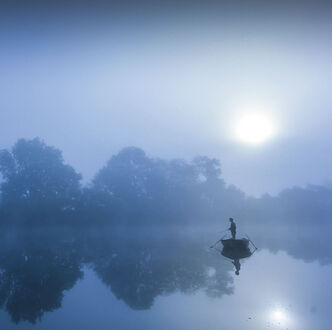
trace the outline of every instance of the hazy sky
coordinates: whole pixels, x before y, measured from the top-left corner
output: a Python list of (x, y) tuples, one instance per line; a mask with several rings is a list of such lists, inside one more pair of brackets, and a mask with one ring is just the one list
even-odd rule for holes
[[(251, 194), (275, 193), (286, 187), (297, 185), (332, 183), (332, 155), (330, 147), (332, 134), (331, 90), (332, 82), (331, 51), (332, 9), (327, 3), (316, 1), (293, 2), (289, 1), (263, 2), (237, 1), (193, 2), (141, 3), (136, 2), (123, 4), (95, 2), (48, 3), (47, 7), (36, 1), (24, 6), (5, 5), (0, 15), (0, 148), (10, 147), (20, 137), (31, 138), (37, 136), (62, 150), (66, 161), (83, 174), (87, 182), (112, 154), (129, 145), (141, 146), (150, 156), (168, 158), (190, 158), (198, 154), (203, 154), (221, 159), (224, 179)], [(266, 143), (253, 146), (233, 140), (233, 132), (238, 118), (249, 109), (254, 109), (266, 114), (278, 128), (278, 133)]]

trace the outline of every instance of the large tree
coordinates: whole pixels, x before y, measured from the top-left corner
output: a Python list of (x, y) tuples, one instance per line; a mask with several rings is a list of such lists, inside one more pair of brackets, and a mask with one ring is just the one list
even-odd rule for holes
[[(217, 160), (206, 157), (197, 157), (191, 162), (180, 159), (170, 160), (164, 160), (148, 157), (141, 149), (134, 147), (123, 148), (117, 155), (111, 157), (107, 163), (97, 174), (93, 181), (92, 190), (96, 197), (99, 192), (98, 199), (103, 201), (105, 205), (100, 205), (105, 210), (109, 210), (111, 214), (119, 218), (125, 218), (136, 223), (140, 220), (147, 221), (170, 223), (184, 223), (208, 216), (210, 220), (212, 215), (225, 206), (223, 200), (226, 190), (224, 182), (221, 178), (221, 166)], [(100, 199), (102, 193), (105, 197)]]
[(11, 150), (4, 150), (0, 151), (0, 172), (2, 176), (1, 191), (1, 203), (3, 215), (10, 217), (25, 217), (26, 220), (32, 218), (57, 216), (62, 212), (69, 211), (74, 209), (80, 192), (80, 182), (81, 176), (70, 166), (65, 164), (61, 153), (58, 149), (48, 146), (38, 138), (31, 140), (19, 139)]
[(128, 147), (123, 149), (116, 155), (111, 157), (107, 163), (97, 174), (93, 181), (93, 191), (104, 194), (105, 205), (102, 206), (107, 209), (118, 218), (130, 218), (135, 215), (136, 219), (145, 216), (148, 210), (149, 201), (157, 199), (155, 187), (162, 189), (162, 182), (153, 182), (161, 177), (156, 174), (157, 166), (155, 161), (147, 157), (143, 150), (135, 147)]

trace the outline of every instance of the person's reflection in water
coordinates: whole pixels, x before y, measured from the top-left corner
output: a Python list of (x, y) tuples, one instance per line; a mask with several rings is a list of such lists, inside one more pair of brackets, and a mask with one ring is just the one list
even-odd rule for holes
[(239, 259), (233, 259), (235, 260), (231, 262), (234, 264), (236, 270), (235, 273), (237, 275), (239, 275), (239, 272), (241, 267)]

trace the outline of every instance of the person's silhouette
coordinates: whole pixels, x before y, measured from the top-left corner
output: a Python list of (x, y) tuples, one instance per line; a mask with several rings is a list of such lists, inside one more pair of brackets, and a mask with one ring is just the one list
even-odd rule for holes
[(229, 229), (227, 230), (230, 230), (232, 235), (232, 238), (235, 239), (236, 235), (236, 225), (234, 221), (233, 222), (233, 218), (229, 218), (230, 224), (231, 222)]
[(234, 261), (232, 262), (234, 265), (236, 270), (235, 273), (237, 275), (239, 275), (239, 272), (241, 267), (239, 259), (234, 259)]

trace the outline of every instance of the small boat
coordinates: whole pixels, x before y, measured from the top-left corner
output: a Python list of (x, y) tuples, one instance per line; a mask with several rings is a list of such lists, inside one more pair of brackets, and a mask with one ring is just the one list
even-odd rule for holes
[(248, 249), (249, 245), (249, 240), (244, 238), (242, 239), (227, 239), (221, 240), (222, 243), (224, 247), (224, 249), (236, 250), (239, 249)]
[(221, 253), (223, 256), (233, 260), (237, 259), (241, 259), (250, 257), (253, 253), (249, 248), (233, 249), (228, 249), (224, 248), (221, 252)]

